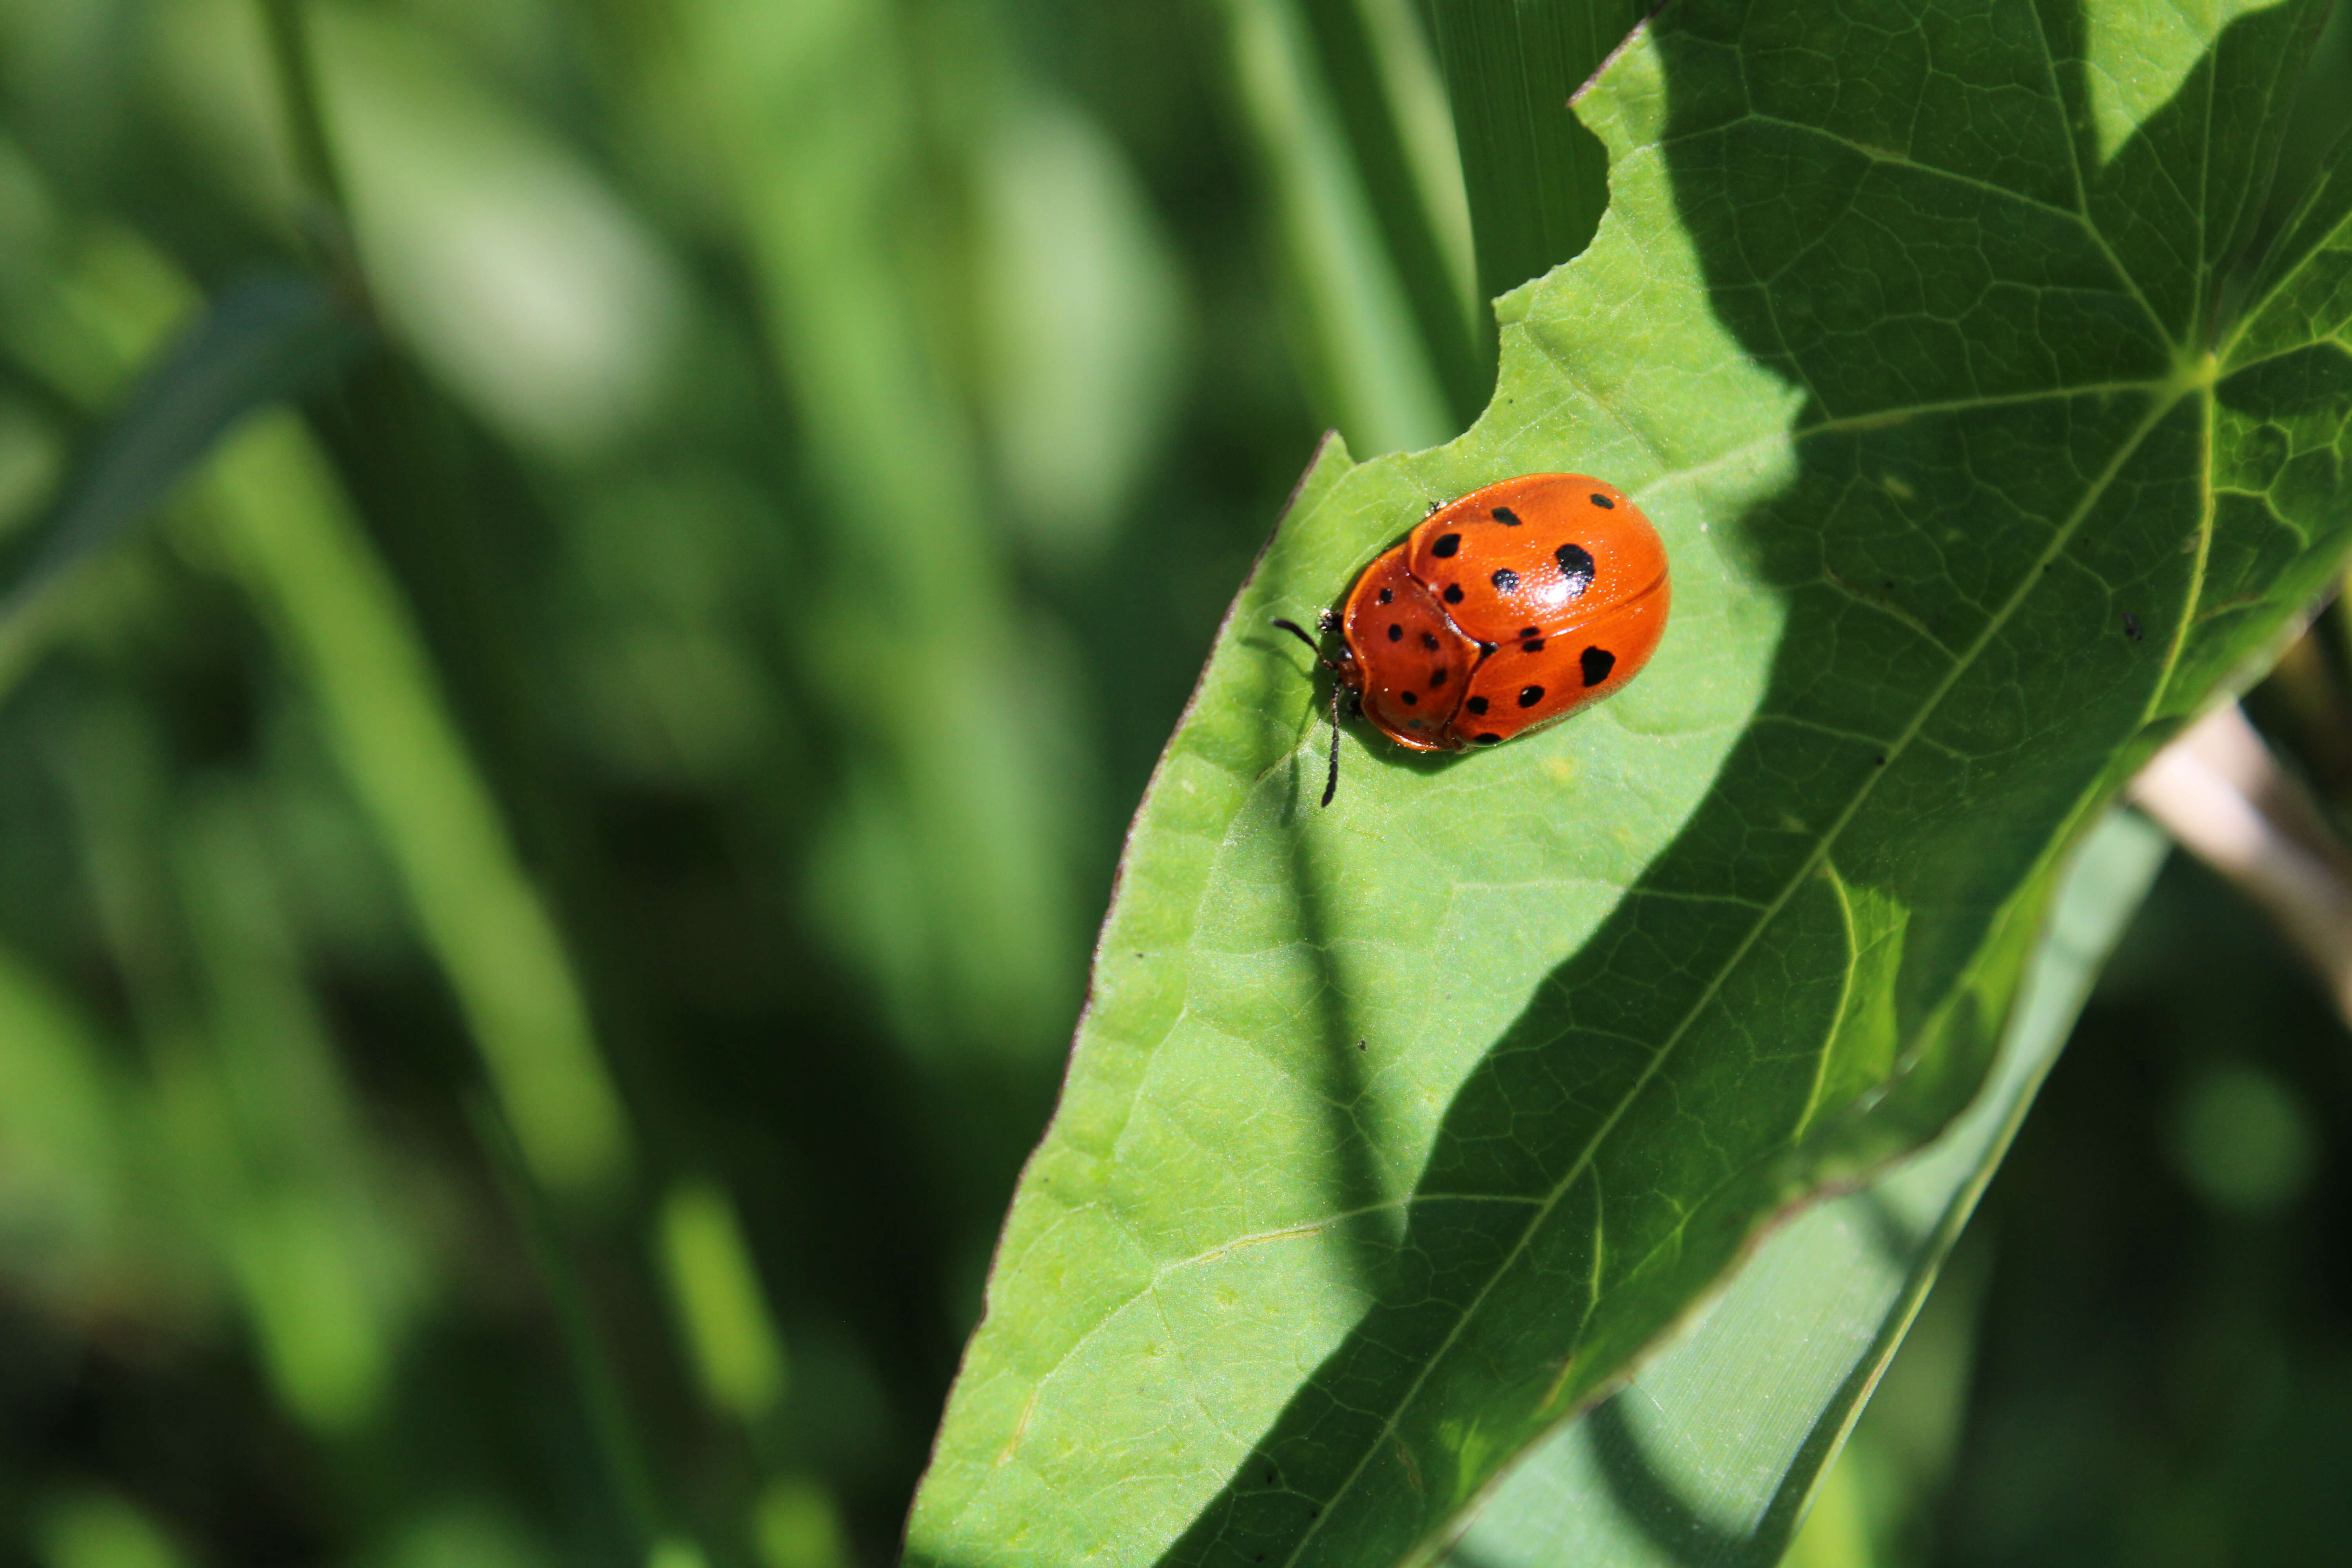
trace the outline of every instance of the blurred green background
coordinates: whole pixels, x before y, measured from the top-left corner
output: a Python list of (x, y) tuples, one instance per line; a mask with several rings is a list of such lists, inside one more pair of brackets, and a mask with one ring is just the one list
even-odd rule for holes
[[(890, 1562), (1017, 1166), (1048, 1114), (1122, 829), (1230, 596), (1326, 424), (1362, 455), (1444, 439), (1458, 421), (1411, 323), (1433, 278), (1468, 304), (1473, 264), (1440, 82), (1412, 0), (1360, 6), (1441, 248), (1415, 297), (1388, 267), (1289, 0), (324, 0), (303, 10), (332, 181), (286, 129), (283, 0), (0, 0), (0, 542), (11, 583), (151, 357), (258, 276), (326, 270), (364, 292), (386, 336), (302, 405), (248, 421), (135, 545), (104, 554), (49, 602), (0, 615), (0, 1559), (65, 1568), (329, 1563), (417, 1568), (642, 1563), (814, 1568)], [(2337, 1561), (2352, 1526), (2352, 1052), (2323, 994), (2235, 895), (2180, 861), (2162, 880), (1799, 1547), (1814, 1563), (2210, 1564)], [(2352, 688), (2337, 611), (2256, 707), (2333, 804), (2352, 810)], [(2338, 25), (2315, 68), (2352, 95), (2352, 48)]]

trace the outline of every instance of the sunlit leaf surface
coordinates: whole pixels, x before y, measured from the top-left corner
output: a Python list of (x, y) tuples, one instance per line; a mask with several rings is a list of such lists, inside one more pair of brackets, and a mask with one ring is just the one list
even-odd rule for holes
[[(1933, 1136), (1980, 1085), (2059, 858), (2131, 768), (2263, 647), (2337, 561), (2349, 519), (2339, 473), (2352, 383), (2325, 211), (2292, 229), (2274, 300), (2217, 306), (2253, 234), (2285, 100), (2321, 7), (2297, 2), (2198, 23), (2123, 4), (1688, 3), (1620, 55), (1580, 107), (1610, 153), (1611, 209), (1581, 258), (1503, 301), (1503, 380), (1481, 424), (1444, 449), (1359, 466), (1327, 449), (1241, 597), (1135, 824), (1059, 1114), (1022, 1185), (909, 1536), (916, 1563), (1390, 1563), (1432, 1552), (1505, 1465), (1624, 1375), (1792, 1198)], [(1435, 499), (1546, 468), (1602, 474), (1637, 497), (1674, 552), (1676, 617), (1650, 670), (1621, 698), (1565, 726), (1488, 753), (1417, 763), (1349, 731), (1338, 805), (1319, 812), (1319, 677), (1270, 616), (1308, 620)]]

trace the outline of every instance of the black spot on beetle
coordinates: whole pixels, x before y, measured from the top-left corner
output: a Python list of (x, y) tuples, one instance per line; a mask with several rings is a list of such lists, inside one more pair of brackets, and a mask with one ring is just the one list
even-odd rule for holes
[(1591, 554), (1579, 543), (1566, 543), (1557, 548), (1553, 554), (1566, 580), (1570, 598), (1580, 596), (1591, 584), (1595, 573), (1595, 563)]
[(1580, 665), (1584, 685), (1588, 688), (1599, 685), (1607, 679), (1617, 659), (1612, 652), (1591, 646), (1580, 655)]
[(1403, 629), (1400, 624), (1391, 624), (1388, 631), (1388, 638), (1392, 642), (1401, 641), (1403, 635)]
[(1464, 599), (1464, 591), (1457, 583), (1447, 585), (1443, 594), (1444, 600), (1449, 604), (1460, 604)]
[(1431, 548), (1431, 552), (1433, 557), (1442, 559), (1453, 557), (1457, 552), (1460, 542), (1460, 534), (1449, 532), (1439, 536)]
[(1465, 706), (1467, 710), (1475, 715), (1484, 715), (1488, 710), (1488, 700), (1482, 696), (1475, 696), (1467, 700)]
[(1449, 671), (1444, 668), (1439, 668), (1433, 674), (1429, 683), (1433, 689), (1443, 687), (1447, 681)]
[(1433, 633), (1424, 632), (1422, 637), (1422, 642), (1425, 650), (1432, 651), (1436, 651), (1440, 646), (1439, 640)]
[(2142, 631), (2137, 616), (2126, 610), (2122, 616), (2123, 627), (2128, 638), (2135, 643), (2144, 640)]
[(1594, 506), (1606, 510), (1613, 510), (1614, 502), (1603, 495), (1597, 493), (1592, 493), (1589, 499)]
[(1521, 644), (1521, 651), (1528, 654), (1537, 654), (1542, 652), (1546, 645), (1545, 639), (1538, 637), (1531, 637)]
[(1490, 581), (1496, 589), (1506, 594), (1515, 592), (1520, 584), (1517, 573), (1507, 568), (1498, 568), (1490, 575)]
[(1426, 729), (1425, 721), (1418, 717), (1407, 721), (1405, 727), (1410, 730), (1420, 731)]
[(1379, 604), (1386, 605), (1393, 602), (1393, 590), (1384, 587), (1379, 591), (1378, 599)]
[(1529, 684), (1520, 690), (1517, 700), (1520, 708), (1529, 708), (1539, 702), (1544, 697), (1544, 688), (1539, 685)]
[(1417, 705), (1418, 700), (1417, 693), (1410, 689), (1400, 692), (1400, 700), (1405, 706), (1412, 706)]
[(1520, 526), (1522, 520), (1507, 507), (1496, 507), (1492, 510), (1491, 515), (1495, 521), (1507, 526)]
[(1474, 737), (1474, 743), (1481, 745), (1491, 745), (1499, 742), (1501, 736), (1492, 733), (1484, 733)]

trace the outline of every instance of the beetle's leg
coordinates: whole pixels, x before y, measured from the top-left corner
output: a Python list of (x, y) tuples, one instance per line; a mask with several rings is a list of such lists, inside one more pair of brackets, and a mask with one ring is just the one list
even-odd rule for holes
[(1335, 796), (1339, 773), (1339, 685), (1334, 683), (1330, 704), (1331, 735), (1328, 770), (1326, 787), (1321, 798), (1321, 806), (1328, 807)]
[(1297, 625), (1285, 618), (1276, 617), (1272, 620), (1274, 626), (1289, 632), (1308, 647), (1320, 664), (1336, 674), (1342, 673), (1339, 664), (1324, 656), (1317, 640)]

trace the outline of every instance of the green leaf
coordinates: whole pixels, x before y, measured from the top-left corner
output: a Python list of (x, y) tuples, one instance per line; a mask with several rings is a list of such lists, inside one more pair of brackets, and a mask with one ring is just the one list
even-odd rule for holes
[[(1610, 154), (1611, 208), (1580, 258), (1503, 300), (1499, 395), (1475, 428), (1444, 448), (1361, 465), (1327, 449), (1242, 594), (1135, 822), (1057, 1119), (1025, 1173), (910, 1530), (910, 1561), (1342, 1563), (1425, 1560), (1511, 1460), (1619, 1383), (1789, 1204), (1935, 1136), (1981, 1085), (2061, 858), (2139, 762), (2252, 659), (2328, 576), (2352, 531), (2341, 468), (2352, 416), (2352, 360), (2308, 344), (2329, 312), (2255, 301), (2267, 361), (2219, 358), (2218, 289), (2253, 233), (2294, 73), (2322, 7), (2301, 0), (2197, 25), (2121, 2), (1682, 0), (1613, 59), (1578, 107)], [(1591, 471), (1625, 487), (1657, 524), (1675, 561), (1675, 622), (1642, 680), (1588, 716), (1490, 752), (1415, 760), (1349, 730), (1339, 804), (1318, 811), (1324, 685), (1272, 616), (1308, 621), (1433, 500), (1535, 470)]]
[(76, 568), (134, 531), (237, 420), (259, 407), (291, 397), (318, 384), (355, 353), (364, 337), (356, 317), (326, 284), (305, 279), (260, 276), (226, 288), (191, 329), (148, 369), (121, 410), (100, 433), (49, 523), (39, 551), (0, 605), (0, 681), (19, 669), (40, 637), (55, 590)]
[(1508, 1568), (1572, 1563), (1583, 1568), (1774, 1568), (1875, 1383), (1887, 1365), (2065, 1040), (2100, 966), (2141, 901), (2169, 845), (2146, 820), (2118, 811), (2088, 838), (2068, 869), (2024, 980), (1994, 1077), (1975, 1103), (1930, 1146), (1861, 1190), (1819, 1203), (1771, 1234), (1683, 1338), (1648, 1364), (1626, 1390), (1549, 1437), (1496, 1487), (1446, 1560), (1456, 1568)]

